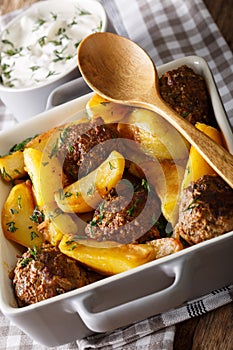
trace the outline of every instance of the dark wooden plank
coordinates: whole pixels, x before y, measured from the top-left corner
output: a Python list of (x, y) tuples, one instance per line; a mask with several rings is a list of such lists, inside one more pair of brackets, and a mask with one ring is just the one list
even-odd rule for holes
[(233, 52), (233, 1), (231, 0), (203, 0), (206, 5), (214, 20), (218, 26), (223, 36), (227, 42)]
[(206, 315), (193, 319), (177, 324), (174, 344), (174, 350), (233, 350), (233, 304), (231, 303), (206, 314)]

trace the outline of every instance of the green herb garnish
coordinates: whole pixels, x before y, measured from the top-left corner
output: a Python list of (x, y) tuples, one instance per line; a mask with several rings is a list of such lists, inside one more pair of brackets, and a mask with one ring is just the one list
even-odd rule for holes
[(14, 232), (19, 228), (15, 227), (15, 222), (12, 221), (5, 224), (9, 227), (8, 228), (7, 231), (12, 232)]
[(30, 234), (31, 238), (31, 240), (35, 240), (34, 239), (40, 236), (34, 231), (33, 230)]
[(35, 137), (29, 137), (24, 140), (23, 141), (19, 143), (14, 145), (10, 150), (9, 153), (13, 153), (17, 151), (23, 151), (25, 147), (29, 142), (30, 141), (36, 137), (38, 135), (33, 136)]
[(51, 15), (55, 22), (57, 19), (57, 14), (56, 14), (52, 12), (50, 12)]
[(111, 170), (115, 169), (114, 165), (109, 161), (109, 165), (110, 169)]
[(36, 26), (34, 27), (33, 32), (38, 30), (41, 26), (45, 24), (46, 22), (44, 19), (38, 18), (36, 22)]
[(147, 190), (149, 193), (150, 191), (150, 187), (148, 181), (144, 178), (143, 178), (141, 183), (143, 188)]
[(37, 259), (37, 256), (38, 252), (36, 246), (35, 246), (31, 249), (29, 249), (30, 255), (30, 257), (25, 258), (21, 260), (21, 265), (22, 267), (26, 267), (29, 263), (30, 262)]
[(4, 166), (1, 170), (2, 177), (5, 179), (10, 178), (8, 179), (12, 180), (12, 178), (6, 171), (5, 167)]
[(49, 158), (52, 159), (52, 157), (56, 156), (58, 149), (58, 139), (57, 139), (54, 145), (53, 146), (53, 147), (50, 154), (49, 153)]
[(30, 220), (39, 224), (44, 221), (45, 217), (44, 213), (42, 212), (44, 211), (39, 210), (38, 206), (36, 206), (34, 210), (32, 215), (30, 216)]
[(46, 44), (46, 40), (47, 36), (42, 36), (42, 37), (38, 39), (38, 42), (41, 47), (42, 47)]
[(198, 208), (200, 205), (200, 196), (198, 196), (194, 198), (191, 202), (183, 211), (183, 212), (194, 209), (194, 208)]

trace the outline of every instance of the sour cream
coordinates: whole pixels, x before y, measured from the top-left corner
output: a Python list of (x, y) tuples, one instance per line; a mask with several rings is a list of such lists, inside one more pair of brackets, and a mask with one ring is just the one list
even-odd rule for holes
[(94, 32), (102, 31), (102, 20), (97, 14), (91, 13), (90, 9), (80, 8), (77, 3), (73, 2), (66, 5), (66, 1), (64, 1), (63, 9), (56, 10), (52, 10), (35, 6), (31, 11), (26, 11), (24, 15), (20, 16), (18, 20), (12, 23), (1, 35), (0, 52), (0, 78), (3, 85), (8, 87), (21, 88), (33, 87), (53, 80), (74, 68), (77, 64), (77, 48), (81, 40), (86, 36)]

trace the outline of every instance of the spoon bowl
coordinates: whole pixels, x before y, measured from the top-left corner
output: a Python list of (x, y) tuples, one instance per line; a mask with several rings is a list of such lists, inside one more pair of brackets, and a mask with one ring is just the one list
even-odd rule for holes
[(162, 116), (174, 127), (192, 144), (215, 171), (233, 188), (233, 156), (202, 132), (197, 129), (191, 124), (168, 106), (161, 97), (159, 91), (157, 70), (152, 60), (149, 56), (142, 48), (132, 41), (119, 35), (105, 32), (92, 34), (85, 38), (80, 44), (78, 48), (78, 66), (83, 77), (92, 90), (112, 102), (144, 108), (151, 110)]

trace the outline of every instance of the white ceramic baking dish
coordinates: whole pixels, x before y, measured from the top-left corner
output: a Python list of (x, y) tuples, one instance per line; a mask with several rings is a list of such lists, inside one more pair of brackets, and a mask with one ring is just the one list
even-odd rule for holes
[[(0, 307), (3, 313), (20, 328), (38, 342), (47, 346), (56, 346), (80, 339), (94, 332), (107, 332), (146, 318), (177, 306), (188, 300), (198, 297), (215, 289), (233, 283), (232, 265), (233, 261), (233, 231), (174, 254), (146, 264), (126, 272), (102, 280), (81, 288), (36, 304), (21, 308), (17, 307), (9, 275), (9, 271), (15, 266), (16, 256), (20, 251), (18, 247), (5, 239), (1, 230), (0, 235)], [(36, 134), (57, 125), (73, 119), (78, 115), (78, 111), (83, 110), (91, 95), (87, 94), (43, 113), (5, 132), (0, 132), (0, 147), (2, 155), (14, 144), (29, 136)], [(158, 68), (159, 74), (183, 64), (187, 64), (205, 77), (218, 123), (225, 136), (229, 150), (233, 153), (233, 141), (232, 132), (222, 105), (210, 71), (206, 63), (200, 57), (193, 56), (177, 60)], [(1, 181), (0, 186), (1, 195), (0, 200), (1, 209), (10, 188)]]

